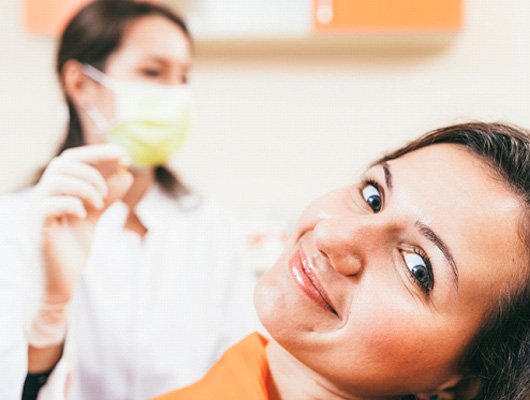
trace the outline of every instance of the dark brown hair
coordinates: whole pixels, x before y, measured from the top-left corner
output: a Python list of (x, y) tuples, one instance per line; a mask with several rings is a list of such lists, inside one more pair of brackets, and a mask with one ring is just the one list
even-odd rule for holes
[[(403, 147), (384, 156), (377, 163), (393, 160), (413, 151), (432, 145), (445, 143), (461, 146), (485, 162), (500, 181), (505, 183), (520, 200), (524, 211), (524, 220), (520, 226), (520, 237), (527, 251), (526, 258), (520, 261), (523, 265), (523, 275), (519, 283), (514, 282), (513, 289), (510, 293), (506, 293), (497, 306), (488, 313), (481, 328), (468, 347), (461, 362), (463, 370), (468, 371), (470, 375), (479, 378), (481, 385), (480, 393), (476, 399), (485, 400), (530, 400), (530, 210), (530, 132), (515, 126), (501, 123), (472, 122), (438, 129), (428, 133)], [(462, 397), (456, 397), (465, 400), (470, 399)]]
[[(162, 16), (176, 24), (184, 33), (191, 43), (191, 37), (185, 22), (181, 18), (164, 6), (146, 2), (140, 2), (129, 0), (95, 0), (79, 11), (71, 20), (65, 29), (60, 39), (57, 57), (56, 71), (62, 84), (62, 71), (65, 64), (68, 60), (74, 60), (91, 65), (103, 71), (105, 70), (107, 58), (120, 46), (124, 32), (129, 24), (136, 19), (149, 16)], [(64, 91), (64, 86), (62, 85), (69, 112), (69, 118), (66, 137), (58, 150), (57, 155), (69, 148), (81, 146), (85, 144), (82, 126), (77, 109)], [(155, 179), (164, 191), (177, 197), (190, 192), (174, 174), (163, 166), (157, 166), (155, 170)]]

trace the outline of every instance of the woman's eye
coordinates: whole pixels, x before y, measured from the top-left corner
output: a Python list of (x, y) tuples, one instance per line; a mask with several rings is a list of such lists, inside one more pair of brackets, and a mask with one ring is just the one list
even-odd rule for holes
[(429, 261), (420, 255), (415, 253), (403, 252), (403, 256), (407, 267), (412, 277), (425, 293), (429, 293), (433, 287), (433, 279), (430, 265)]
[(370, 208), (376, 213), (380, 211), (382, 206), (382, 197), (379, 189), (373, 184), (367, 183), (362, 190), (362, 195), (364, 199)]
[(157, 69), (147, 68), (142, 70), (143, 75), (147, 77), (156, 77), (160, 76), (161, 72)]

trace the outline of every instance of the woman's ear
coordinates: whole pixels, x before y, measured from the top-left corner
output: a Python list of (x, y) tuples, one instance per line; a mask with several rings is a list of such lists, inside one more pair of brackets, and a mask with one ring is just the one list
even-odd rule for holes
[(470, 374), (463, 377), (462, 378), (453, 389), (457, 399), (475, 399), (479, 394), (481, 390), (482, 386), (482, 381), (476, 376)]
[(482, 385), (479, 378), (471, 375), (464, 376), (459, 376), (451, 379), (434, 391), (427, 393), (419, 393), (415, 395), (417, 400), (451, 400), (462, 399), (471, 400), (476, 398), (480, 391)]
[(69, 99), (78, 107), (85, 108), (93, 97), (96, 86), (92, 80), (84, 73), (82, 64), (76, 60), (67, 60), (62, 68), (61, 77), (61, 82), (64, 88), (64, 90)]

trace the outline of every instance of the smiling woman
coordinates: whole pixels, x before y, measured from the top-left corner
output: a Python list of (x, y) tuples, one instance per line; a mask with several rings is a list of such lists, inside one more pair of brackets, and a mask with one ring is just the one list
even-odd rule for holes
[[(273, 267), (262, 276), (255, 291), (255, 304), (259, 317), (272, 338), (268, 342), (252, 336), (234, 347), (201, 382), (162, 398), (169, 399), (228, 398), (233, 399), (393, 399), (406, 398), (429, 399), (527, 399), (530, 392), (529, 369), (530, 342), (529, 333), (529, 260), (530, 136), (524, 130), (501, 124), (470, 123), (437, 130), (378, 160), (368, 169), (358, 184), (338, 189), (312, 202), (301, 216), (297, 230), (284, 253)], [(254, 375), (242, 374), (237, 367), (243, 364), (254, 366)], [(229, 396), (224, 398), (223, 382), (232, 382)]]

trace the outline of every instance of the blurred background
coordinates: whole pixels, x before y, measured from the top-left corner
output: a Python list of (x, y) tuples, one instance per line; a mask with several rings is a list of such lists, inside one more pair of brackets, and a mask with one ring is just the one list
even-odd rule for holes
[[(530, 3), (526, 0), (432, 0), (432, 15), (418, 15), (410, 20), (393, 21), (371, 2), (355, 0), (167, 0), (187, 18), (196, 39), (196, 57), (191, 82), (195, 105), (194, 126), (186, 146), (173, 162), (178, 172), (197, 192), (214, 198), (233, 211), (258, 243), (262, 233), (280, 237), (293, 224), (302, 208), (313, 198), (335, 187), (353, 182), (357, 174), (376, 156), (430, 129), (471, 119), (508, 121), (530, 127), (529, 99), (530, 95)], [(71, 8), (84, 1), (0, 0), (0, 47), (2, 54), (0, 81), (0, 138), (0, 192), (5, 193), (19, 188), (31, 180), (36, 170), (48, 161), (63, 135), (64, 113), (54, 71), (56, 35), (42, 32), (28, 21), (30, 9), (39, 3)], [(360, 5), (367, 17), (363, 20), (349, 19), (354, 4)], [(436, 18), (447, 18), (445, 25), (435, 26)], [(276, 251), (274, 242), (266, 254)], [(415, 1), (398, 0), (405, 6)], [(444, 12), (435, 11), (441, 4)]]

